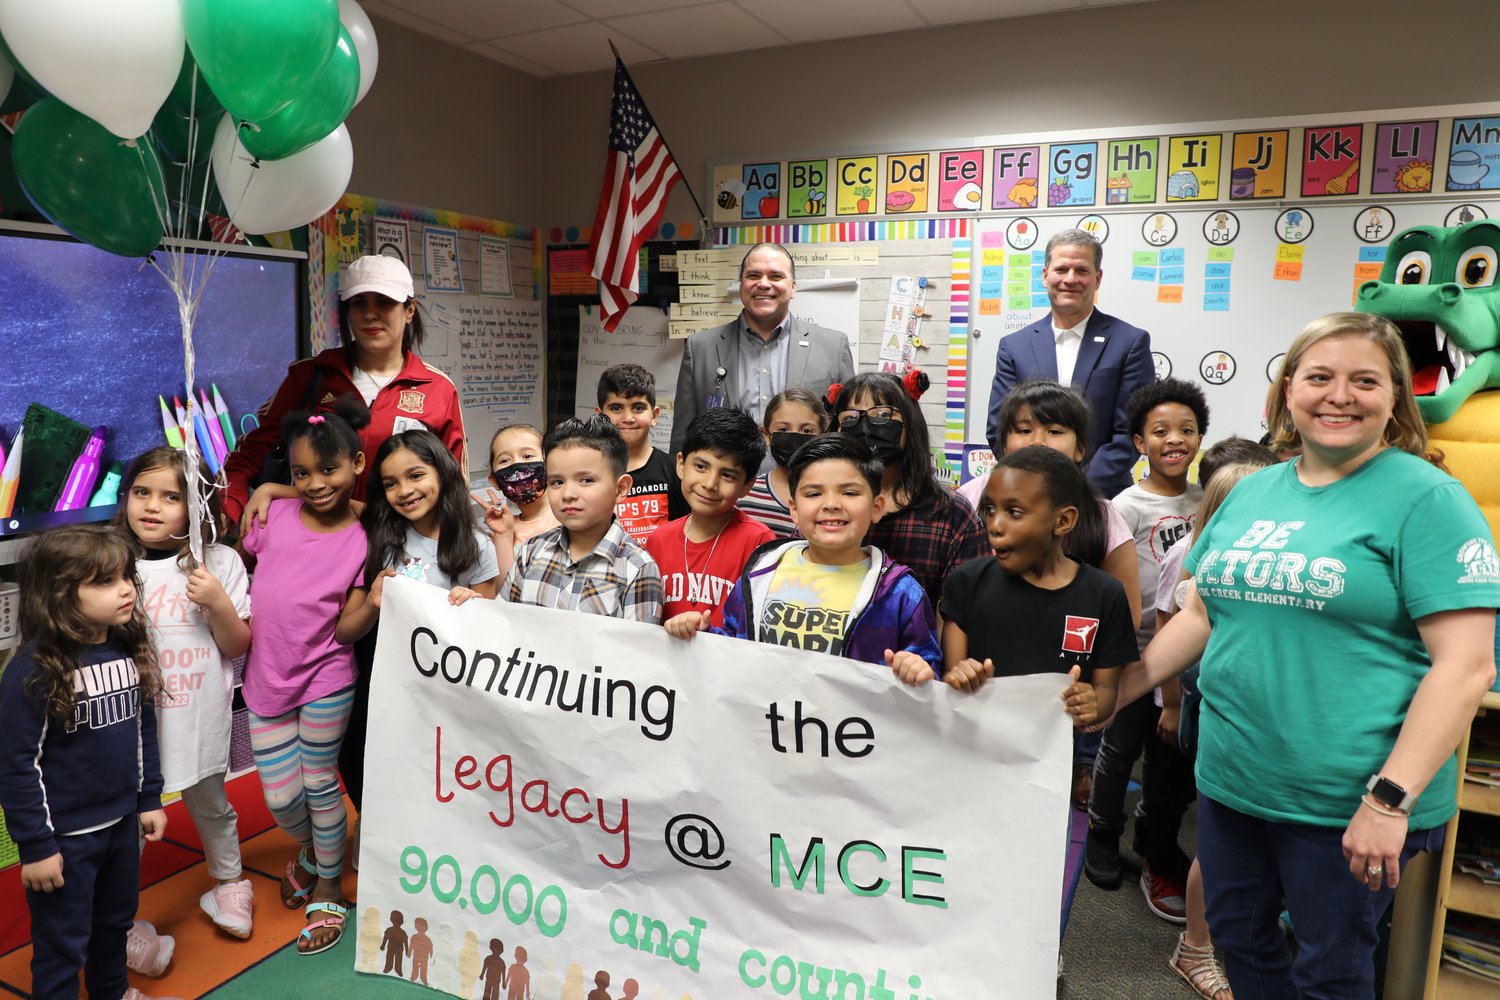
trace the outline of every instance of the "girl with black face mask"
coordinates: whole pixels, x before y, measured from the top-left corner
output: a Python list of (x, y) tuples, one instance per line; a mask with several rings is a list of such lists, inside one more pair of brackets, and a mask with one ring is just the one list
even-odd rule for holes
[[(508, 572), (516, 549), (530, 539), (559, 525), (546, 498), (541, 430), (528, 424), (515, 424), (500, 429), (493, 437), (490, 446), (490, 480), (495, 488), (487, 489), (485, 497), (473, 496), (485, 511), (485, 521), (495, 548), (501, 579)], [(511, 504), (518, 510), (518, 514), (511, 511)]]
[(958, 496), (938, 479), (933, 468), (926, 420), (901, 380), (887, 373), (862, 373), (837, 388), (832, 410), (838, 431), (860, 438), (885, 465), (882, 492), (887, 497), (884, 515), (872, 525), (864, 544), (876, 545), (897, 562), (908, 565), (937, 607), (947, 573), (964, 561), (992, 555), (986, 531), (968, 501)]
[(765, 525), (779, 538), (792, 538), (797, 533), (789, 509), (790, 492), (787, 477), (787, 466), (792, 456), (801, 445), (829, 429), (830, 419), (824, 401), (806, 389), (788, 389), (774, 396), (767, 406), (761, 430), (776, 466), (771, 471), (758, 477), (748, 493), (736, 505), (747, 515)]

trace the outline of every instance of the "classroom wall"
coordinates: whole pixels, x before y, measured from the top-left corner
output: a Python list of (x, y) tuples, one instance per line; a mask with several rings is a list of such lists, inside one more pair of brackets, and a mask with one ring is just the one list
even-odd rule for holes
[[(1476, 102), (1500, 98), (1500, 82), (1481, 40), (1500, 38), (1500, 4), (1431, 0), (1415, 7), (1407, 0), (1265, 0), (1252, 4), (1162, 1), (631, 67), (632, 74), (691, 182), (703, 198), (709, 160), (910, 146), (917, 149), (974, 136), (1365, 110)], [(534, 207), (541, 227), (591, 225), (602, 175), (611, 75), (593, 73), (541, 81), (539, 128), (532, 143), (547, 170)], [(697, 213), (679, 185), (663, 220), (692, 220)]]
[(354, 168), (348, 191), (381, 199), (453, 211), (530, 226), (541, 225), (534, 193), (543, 186), (546, 147), (535, 140), (539, 126), (539, 89), (546, 83), (504, 65), (371, 15), (380, 45), (378, 72), (369, 94), (346, 118), (354, 148)]

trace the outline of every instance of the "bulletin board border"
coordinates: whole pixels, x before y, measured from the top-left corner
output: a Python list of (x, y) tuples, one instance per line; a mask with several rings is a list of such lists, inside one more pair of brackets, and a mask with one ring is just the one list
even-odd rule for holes
[(370, 196), (348, 193), (327, 213), (308, 225), (310, 342), (313, 353), (339, 345), (336, 285), (334, 279), (342, 262), (340, 255), (341, 241), (338, 237), (341, 213), (353, 212), (362, 216), (390, 218), (516, 240), (531, 241), (533, 271), (532, 300), (540, 300), (543, 275), (543, 249), (538, 228), (454, 211), (437, 209), (381, 199)]
[(951, 285), (943, 453), (951, 473), (957, 477), (962, 461), (965, 434), (973, 216), (958, 218), (927, 218), (828, 223), (759, 225), (717, 227), (714, 231), (715, 246), (751, 245), (762, 242), (792, 244), (951, 239)]

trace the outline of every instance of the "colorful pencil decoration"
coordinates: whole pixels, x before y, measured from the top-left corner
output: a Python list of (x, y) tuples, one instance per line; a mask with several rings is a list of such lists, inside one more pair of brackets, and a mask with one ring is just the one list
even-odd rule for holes
[(236, 446), (236, 438), (233, 427), (233, 420), (225, 402), (216, 385), (212, 384), (212, 391), (213, 408), (219, 421), (227, 449), (232, 452)]
[(106, 473), (98, 490), (89, 503), (90, 507), (112, 506), (119, 502), (119, 492), (124, 470), (122, 463), (115, 462)]
[(87, 506), (101, 469), (101, 458), (108, 427), (98, 425), (93, 430), (78, 458), (76, 459), (54, 506), (53, 511), (66, 511), (80, 509)]
[(184, 448), (184, 442), (181, 427), (167, 407), (163, 397), (159, 395), (160, 413), (167, 442), (169, 446), (179, 449)]
[(24, 427), (17, 430), (3, 468), (0, 472), (0, 518), (11, 516), (18, 491), (23, 445)]
[(221, 466), (227, 456), (229, 450), (225, 441), (216, 411), (208, 395), (207, 391), (199, 389), (199, 400), (202, 407), (202, 412), (213, 444), (217, 461)]
[(200, 453), (209, 468), (211, 474), (217, 475), (222, 464), (219, 459), (206, 421), (203, 414), (192, 401), (190, 396), (189, 403), (190, 417)]

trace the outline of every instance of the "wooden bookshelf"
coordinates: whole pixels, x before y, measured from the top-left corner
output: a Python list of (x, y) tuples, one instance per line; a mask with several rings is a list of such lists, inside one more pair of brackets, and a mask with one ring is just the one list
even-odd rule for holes
[(1438, 872), (1437, 896), (1428, 959), (1425, 1000), (1491, 1000), (1500, 995), (1500, 985), (1450, 969), (1442, 967), (1442, 941), (1449, 911), (1474, 915), (1500, 923), (1500, 886), (1486, 885), (1476, 877), (1457, 872), (1453, 864), (1460, 824), (1466, 815), (1500, 816), (1500, 788), (1463, 780), (1471, 734), (1474, 728), (1500, 729), (1500, 692), (1490, 692), (1484, 698), (1470, 733), (1466, 733), (1458, 752), (1459, 776), (1458, 813), (1449, 824)]

